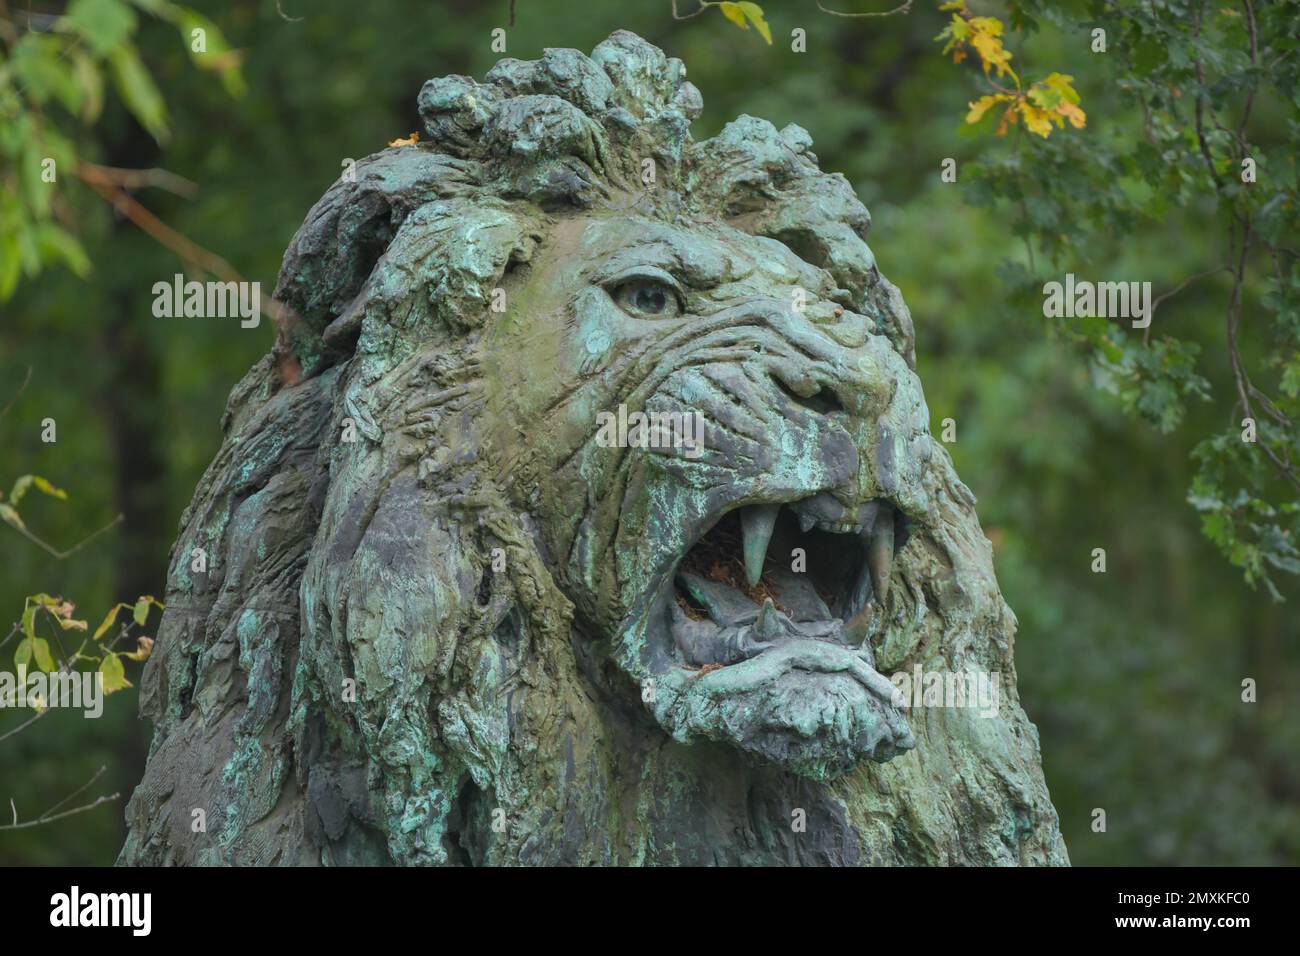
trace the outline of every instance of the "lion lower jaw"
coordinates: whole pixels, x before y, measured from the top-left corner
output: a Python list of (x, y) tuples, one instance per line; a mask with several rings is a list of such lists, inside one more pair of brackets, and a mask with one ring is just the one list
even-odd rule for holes
[(705, 739), (723, 742), (801, 776), (825, 783), (847, 772), (864, 759), (886, 762), (915, 747), (915, 738), (898, 704), (900, 695), (894, 685), (871, 666), (862, 650), (853, 650), (816, 639), (792, 638), (735, 665), (697, 670), (674, 668), (656, 678), (656, 693), (649, 705), (658, 723), (677, 740)]
[(898, 690), (884, 675), (876, 671), (865, 648), (857, 650), (822, 640), (806, 638), (791, 638), (772, 646), (732, 666), (710, 670), (694, 679), (708, 682), (716, 689), (737, 693), (757, 690), (762, 683), (772, 679), (774, 670), (784, 673), (797, 670), (830, 674), (842, 673), (852, 677), (875, 696), (890, 704), (902, 698)]

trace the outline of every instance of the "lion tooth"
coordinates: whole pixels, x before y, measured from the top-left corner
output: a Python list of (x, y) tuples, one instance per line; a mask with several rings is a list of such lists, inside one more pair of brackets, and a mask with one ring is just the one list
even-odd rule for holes
[(858, 518), (861, 523), (862, 530), (866, 535), (870, 535), (880, 508), (881, 502), (878, 500), (873, 500), (862, 505), (858, 514)]
[(811, 530), (817, 522), (816, 518), (812, 515), (800, 513), (798, 516), (801, 531), (806, 534)]
[(759, 611), (754, 627), (755, 633), (761, 637), (771, 639), (780, 637), (783, 632), (778, 620), (774, 603), (771, 598), (767, 597)]
[(877, 602), (883, 603), (887, 591), (894, 554), (894, 517), (892, 507), (885, 503), (881, 509), (870, 535), (866, 557)]
[(689, 617), (676, 602), (670, 602), (670, 611), (672, 622), (671, 631), (674, 642), (686, 661), (699, 666), (711, 662), (708, 652), (710, 644), (721, 630), (717, 625), (709, 622), (696, 620)]
[(845, 641), (851, 644), (862, 644), (868, 635), (869, 625), (874, 612), (874, 602), (868, 601), (861, 610), (848, 620), (845, 623), (841, 633)]
[(780, 508), (779, 504), (751, 505), (741, 510), (740, 514), (743, 538), (743, 553), (747, 584), (752, 587), (757, 584), (762, 574), (766, 555)]
[[(873, 592), (872, 585), (872, 578), (868, 561), (864, 560), (861, 565), (843, 610), (842, 617), (847, 620), (855, 616), (871, 601)], [(860, 538), (864, 544), (868, 543), (865, 538)]]

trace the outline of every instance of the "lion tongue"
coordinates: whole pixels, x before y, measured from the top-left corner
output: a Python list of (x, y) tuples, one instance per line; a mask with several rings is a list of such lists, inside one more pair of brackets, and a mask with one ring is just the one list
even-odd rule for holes
[(676, 578), (677, 582), (696, 603), (703, 607), (717, 625), (730, 626), (752, 621), (755, 617), (756, 606), (742, 591), (722, 582), (711, 580), (689, 572), (679, 571)]

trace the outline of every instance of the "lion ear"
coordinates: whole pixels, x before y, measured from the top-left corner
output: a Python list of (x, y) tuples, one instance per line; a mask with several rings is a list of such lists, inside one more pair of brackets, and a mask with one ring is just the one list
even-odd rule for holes
[[(393, 781), (471, 774), (480, 788), (488, 789), (504, 761), (509, 737), (508, 688), (526, 666), (528, 613), (516, 595), (517, 548), (532, 542), (503, 540), (475, 504), (459, 501), (444, 488), (425, 488), (410, 465), (391, 475), (384, 472), (392, 450), (374, 446), (357, 450), (344, 467), (336, 468), (302, 586), (304, 613), (303, 663), (322, 705), (335, 713), (337, 726), (350, 726), (356, 732), (347, 749), (379, 765)], [(346, 703), (336, 688), (354, 687), (354, 699)]]
[(305, 622), (320, 663), (340, 668), (335, 677), (352, 676), (357, 682), (362, 715), (382, 721), (387, 697), (395, 692), (411, 692), (417, 684), (447, 681), (451, 671), (460, 637), (478, 615), (477, 602), (485, 559), (460, 514), (447, 508), (420, 486), (410, 468), (388, 478), (379, 472), (383, 452), (372, 448), (355, 467), (337, 475), (327, 497), (321, 528), (304, 577), (304, 598), (318, 612)]
[(315, 204), (287, 247), (274, 293), (275, 299), (292, 309), (313, 332), (319, 334), (344, 311), (357, 294), (410, 212), (440, 195), (449, 194), (465, 187), (469, 179), (463, 164), (441, 153), (417, 149), (389, 149), (357, 161), (344, 161), (343, 174)]

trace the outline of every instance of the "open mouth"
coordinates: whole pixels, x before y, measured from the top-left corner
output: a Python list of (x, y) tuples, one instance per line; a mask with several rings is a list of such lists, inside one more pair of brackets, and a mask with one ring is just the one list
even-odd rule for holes
[(678, 565), (670, 607), (672, 639), (684, 661), (692, 667), (714, 669), (747, 660), (784, 643), (800, 640), (824, 641), (852, 650), (864, 648), (874, 610), (886, 597), (895, 551), (902, 546), (908, 531), (908, 520), (892, 503), (881, 498), (849, 508), (826, 492), (793, 503), (748, 505), (726, 515), (695, 543)]

